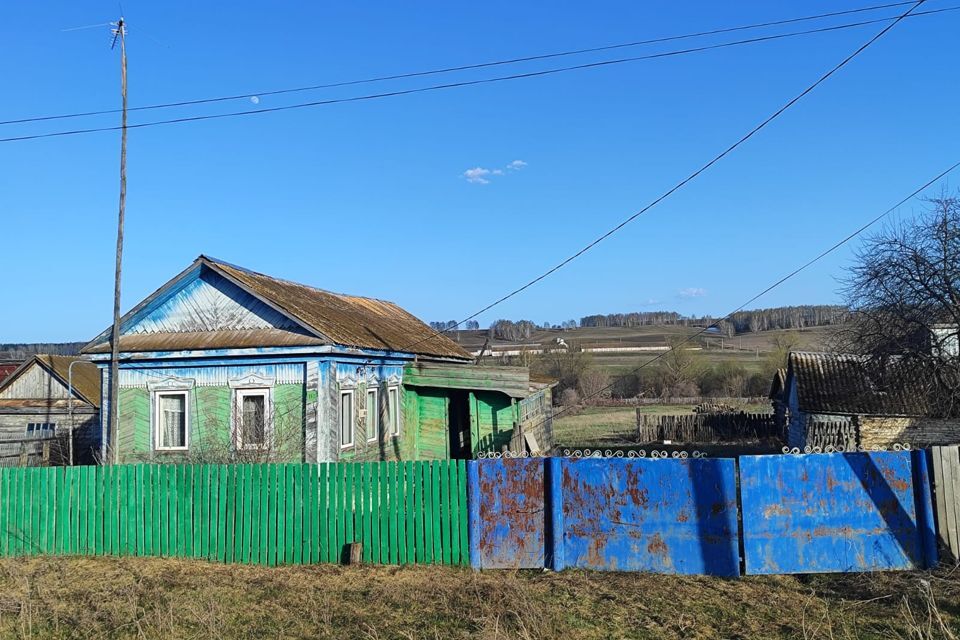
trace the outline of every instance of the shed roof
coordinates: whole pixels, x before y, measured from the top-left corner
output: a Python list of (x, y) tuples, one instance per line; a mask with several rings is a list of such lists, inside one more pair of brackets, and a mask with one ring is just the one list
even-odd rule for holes
[[(436, 332), (414, 316), (393, 303), (371, 298), (338, 294), (259, 273), (205, 256), (200, 256), (189, 269), (172, 280), (120, 320), (122, 324), (154, 298), (160, 295), (192, 269), (203, 266), (212, 270), (290, 318), (307, 330), (307, 336), (281, 330), (254, 330), (255, 336), (249, 331), (223, 331), (200, 333), (193, 336), (160, 333), (121, 336), (120, 349), (142, 351), (194, 348), (212, 348), (301, 345), (332, 343), (350, 347), (412, 353), (429, 356), (467, 360), (472, 357), (451, 339)], [(83, 349), (84, 353), (102, 353), (109, 350), (109, 329)]]
[(97, 366), (76, 356), (66, 356), (42, 354), (37, 354), (28, 359), (13, 373), (0, 383), (0, 391), (12, 384), (14, 380), (34, 364), (41, 367), (66, 387), (70, 386), (70, 366), (74, 361), (79, 363), (73, 366), (72, 380), (72, 387), (75, 394), (83, 400), (96, 407), (100, 407), (101, 385), (101, 379), (99, 370)]
[(927, 414), (927, 394), (920, 387), (920, 377), (904, 361), (897, 359), (882, 366), (861, 356), (835, 353), (791, 352), (788, 358), (788, 378), (796, 381), (799, 410), (808, 413), (847, 415), (920, 416)]

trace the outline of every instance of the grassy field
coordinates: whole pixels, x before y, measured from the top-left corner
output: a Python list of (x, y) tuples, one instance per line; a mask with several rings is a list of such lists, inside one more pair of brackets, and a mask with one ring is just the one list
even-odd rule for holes
[[(636, 408), (631, 406), (625, 407), (586, 407), (577, 411), (559, 413), (563, 410), (557, 407), (554, 412), (559, 414), (554, 420), (554, 438), (557, 446), (569, 448), (600, 447), (607, 447), (633, 444), (636, 427)], [(652, 415), (691, 413), (694, 406), (676, 405), (652, 405), (640, 407), (642, 412)], [(743, 405), (742, 410), (749, 412), (766, 412), (770, 410), (769, 404), (761, 405)]]
[(583, 572), (474, 572), (469, 569), (311, 566), (307, 567), (266, 568), (163, 559), (21, 559), (0, 561), (0, 638), (472, 638), (504, 639), (697, 638), (910, 639), (955, 638), (960, 624), (960, 580), (951, 571), (794, 577), (752, 577), (735, 580), (698, 577)]

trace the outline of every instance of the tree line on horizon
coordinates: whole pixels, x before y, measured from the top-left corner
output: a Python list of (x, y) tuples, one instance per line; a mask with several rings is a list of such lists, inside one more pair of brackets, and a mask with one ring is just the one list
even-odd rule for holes
[[(488, 330), (492, 338), (515, 341), (530, 339), (536, 330), (555, 329), (660, 326), (706, 326), (715, 323), (720, 333), (731, 337), (736, 334), (781, 329), (795, 329), (843, 324), (848, 316), (848, 309), (841, 305), (796, 305), (741, 311), (733, 314), (726, 319), (717, 319), (710, 316), (686, 316), (674, 311), (650, 311), (591, 315), (582, 317), (579, 321), (569, 320), (558, 324), (546, 322), (539, 325), (529, 320), (514, 320), (499, 319), (492, 323)], [(442, 325), (445, 323), (431, 323), (431, 325)]]

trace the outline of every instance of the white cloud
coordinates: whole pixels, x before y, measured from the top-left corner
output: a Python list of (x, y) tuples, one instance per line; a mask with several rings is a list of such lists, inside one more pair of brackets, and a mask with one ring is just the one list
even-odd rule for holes
[(657, 299), (650, 298), (645, 301), (646, 302), (641, 303), (641, 306), (647, 307), (661, 304), (661, 301)]
[(502, 168), (489, 169), (478, 166), (467, 170), (463, 172), (462, 177), (472, 184), (489, 184), (493, 176), (505, 176), (508, 172), (517, 171), (527, 166), (527, 162), (520, 160), (514, 160)]
[(490, 180), (485, 177), (491, 174), (491, 170), (480, 167), (476, 167), (465, 171), (464, 170), (463, 176), (469, 183), (476, 184), (489, 184)]
[(678, 296), (682, 298), (689, 298), (702, 297), (706, 295), (707, 293), (706, 289), (702, 288), (693, 287), (689, 287), (679, 291)]

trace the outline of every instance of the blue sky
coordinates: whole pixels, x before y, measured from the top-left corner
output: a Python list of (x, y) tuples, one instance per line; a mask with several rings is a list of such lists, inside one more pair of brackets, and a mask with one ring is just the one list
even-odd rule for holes
[[(643, 206), (748, 130), (883, 27), (876, 25), (832, 33), (498, 84), (248, 117), (130, 131), (123, 309), (129, 309), (202, 252), (253, 269), (328, 289), (393, 300), (426, 320), (463, 318), (541, 272)], [(747, 144), (681, 191), (557, 274), (480, 318), (484, 325), (498, 317), (556, 322), (595, 313), (662, 308), (722, 315), (957, 160), (957, 33), (960, 11), (907, 20)], [(145, 3), (126, 0), (131, 106), (359, 78), (629, 41), (864, 6), (870, 2), (765, 2), (449, 3)], [(5, 272), (0, 289), (0, 342), (87, 340), (110, 324), (118, 179), (118, 132), (0, 144), (0, 204)], [(109, 29), (61, 30), (115, 19), (118, 9), (110, 2), (44, 2), (0, 5), (2, 119), (117, 107), (119, 100), (118, 56), (109, 50)], [(759, 301), (756, 306), (837, 302), (837, 280), (851, 253), (844, 249)], [(132, 121), (263, 107), (434, 84), (452, 75), (197, 107), (132, 114)], [(0, 137), (117, 123), (116, 115), (70, 121), (0, 127)], [(456, 75), (465, 80), (618, 56), (617, 52)], [(632, 56), (679, 47), (674, 43), (627, 50)], [(924, 8), (952, 6), (932, 0)]]

